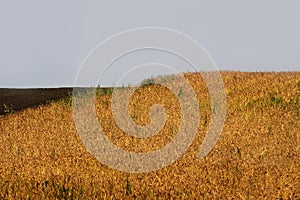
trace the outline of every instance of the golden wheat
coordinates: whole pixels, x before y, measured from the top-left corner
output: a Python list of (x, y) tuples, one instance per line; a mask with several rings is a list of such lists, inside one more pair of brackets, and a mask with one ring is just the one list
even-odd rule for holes
[[(209, 94), (200, 74), (195, 73), (184, 74), (193, 87), (198, 98), (201, 115), (198, 132), (193, 143), (185, 154), (171, 165), (155, 172), (139, 174), (121, 172), (112, 169), (100, 163), (84, 148), (76, 131), (72, 116), (72, 107), (62, 101), (25, 110), (0, 117), (0, 198), (11, 199), (113, 199), (168, 199), (172, 198), (197, 199), (300, 199), (300, 95), (300, 72), (279, 73), (263, 72), (252, 73), (234, 72), (221, 72), (227, 94), (227, 112), (225, 124), (218, 142), (212, 151), (207, 157), (200, 159), (197, 155), (209, 124), (211, 115)], [(160, 133), (149, 139), (138, 139), (127, 135), (119, 130), (112, 117), (110, 101), (112, 96), (106, 95), (96, 97), (96, 104), (97, 116), (107, 136), (116, 144), (127, 150), (141, 152), (152, 151), (160, 148), (172, 140), (179, 128), (180, 114), (179, 105), (174, 94), (159, 85), (149, 85), (140, 88), (131, 99), (129, 109), (134, 121), (138, 124), (145, 125), (150, 122), (148, 110), (152, 104), (157, 103), (163, 104), (167, 111), (167, 122), (164, 128)]]

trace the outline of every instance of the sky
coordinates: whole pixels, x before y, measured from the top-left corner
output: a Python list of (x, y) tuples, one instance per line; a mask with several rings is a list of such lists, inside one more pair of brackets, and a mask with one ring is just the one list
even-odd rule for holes
[[(170, 0), (129, 0), (125, 1), (105, 0), (51, 0), (46, 1), (34, 0), (23, 1), (19, 0), (0, 0), (0, 87), (19, 88), (54, 87), (72, 87), (80, 70), (80, 67), (89, 54), (97, 45), (113, 35), (132, 29), (146, 27), (160, 27), (174, 30), (186, 34), (202, 45), (213, 60), (219, 70), (252, 71), (300, 71), (300, 28), (299, 24), (300, 14), (300, 2), (296, 0), (279, 1), (264, 0), (240, 1), (236, 0), (218, 1), (206, 1), (192, 0), (188, 1)], [(134, 53), (114, 64), (110, 68), (110, 72), (104, 78), (100, 85), (107, 86), (116, 82), (130, 67), (125, 70), (125, 65), (140, 65), (153, 62), (166, 63), (177, 66), (179, 71), (187, 67), (179, 68), (186, 64), (181, 60), (164, 52), (146, 50)], [(151, 72), (141, 69), (132, 73), (132, 77), (140, 78), (149, 76)], [(160, 68), (156, 73), (163, 72)], [(148, 64), (147, 69), (152, 68)]]

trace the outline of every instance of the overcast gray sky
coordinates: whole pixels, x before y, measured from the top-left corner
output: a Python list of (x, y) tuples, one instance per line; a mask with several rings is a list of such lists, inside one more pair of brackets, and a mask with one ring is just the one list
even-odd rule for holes
[[(300, 28), (299, 24), (300, 14), (300, 1), (273, 1), (269, 0), (235, 1), (231, 0), (223, 1), (207, 1), (151, 0), (147, 1), (139, 0), (132, 1), (94, 0), (51, 0), (46, 1), (34, 0), (0, 0), (0, 87), (52, 87), (73, 86), (76, 75), (83, 60), (96, 45), (112, 35), (129, 29), (141, 27), (162, 27), (176, 30), (186, 34), (193, 38), (205, 48), (221, 70), (260, 71), (300, 71)], [(120, 65), (116, 65), (112, 70), (118, 71)]]

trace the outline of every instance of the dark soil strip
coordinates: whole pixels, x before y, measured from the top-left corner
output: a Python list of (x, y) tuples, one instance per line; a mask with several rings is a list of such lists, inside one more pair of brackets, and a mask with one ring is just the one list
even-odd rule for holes
[(38, 105), (47, 103), (49, 100), (53, 100), (63, 98), (71, 94), (72, 94), (72, 92), (73, 88), (68, 88), (34, 89), (7, 89), (4, 88), (0, 89), (0, 115), (6, 114), (12, 111), (19, 111), (26, 108), (36, 106)]
[[(27, 89), (18, 89), (0, 88), (0, 115), (4, 115), (9, 113), (12, 111), (19, 111), (31, 107), (37, 106), (48, 102), (54, 100), (58, 100), (70, 96), (73, 92), (73, 88), (49, 88)], [(113, 88), (98, 88), (101, 94), (109, 94), (112, 92)], [(77, 88), (77, 92), (84, 92), (87, 88), (81, 87), (83, 88)]]

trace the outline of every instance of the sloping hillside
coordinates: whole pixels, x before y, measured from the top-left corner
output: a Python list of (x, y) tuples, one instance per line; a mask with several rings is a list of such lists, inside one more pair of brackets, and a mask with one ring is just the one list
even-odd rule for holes
[[(197, 155), (210, 122), (211, 113), (209, 93), (200, 74), (189, 74), (185, 75), (193, 87), (198, 99), (201, 112), (199, 127), (196, 137), (187, 152), (179, 159), (169, 166), (153, 172), (137, 174), (117, 171), (102, 164), (93, 157), (84, 147), (77, 133), (73, 120), (71, 104), (64, 100), (28, 109), (0, 117), (0, 198), (17, 199), (64, 199), (92, 199), (96, 198), (105, 199), (168, 199), (172, 198), (195, 199), (300, 199), (300, 72), (280, 73), (259, 72), (255, 73), (235, 72), (221, 72), (227, 96), (227, 110), (224, 128), (216, 145), (206, 158), (198, 158)], [(149, 107), (155, 103), (163, 105), (167, 112), (167, 122), (162, 130), (156, 135), (150, 138), (140, 139), (129, 136), (121, 131), (113, 120), (111, 109), (111, 94), (96, 96), (96, 108), (98, 119), (108, 138), (117, 145), (128, 151), (144, 152), (156, 150), (169, 143), (176, 134), (180, 126), (180, 109), (175, 95), (161, 86), (150, 84), (142, 87), (132, 96), (129, 108), (132, 118), (137, 124), (144, 125), (150, 122), (149, 113)]]

